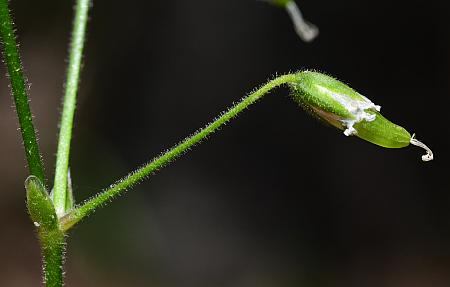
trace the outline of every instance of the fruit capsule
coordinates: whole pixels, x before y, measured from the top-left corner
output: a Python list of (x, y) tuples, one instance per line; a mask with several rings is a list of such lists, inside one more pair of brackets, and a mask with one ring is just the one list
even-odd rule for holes
[(303, 107), (307, 111), (319, 119), (339, 129), (343, 130), (345, 135), (349, 136), (353, 135), (377, 145), (387, 148), (400, 148), (405, 147), (411, 144), (424, 148), (428, 153), (421, 158), (425, 161), (433, 160), (433, 154), (430, 149), (420, 142), (405, 129), (391, 122), (380, 114), (381, 107), (343, 83), (330, 76), (320, 73), (312, 71), (302, 71), (297, 74), (297, 81), (290, 84), (293, 99)]

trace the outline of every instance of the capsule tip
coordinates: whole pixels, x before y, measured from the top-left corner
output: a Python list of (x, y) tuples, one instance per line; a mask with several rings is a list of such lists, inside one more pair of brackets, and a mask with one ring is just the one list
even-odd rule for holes
[(415, 134), (413, 134), (410, 140), (410, 143), (414, 145), (422, 148), (426, 150), (426, 154), (422, 156), (422, 159), (425, 163), (434, 159), (433, 153), (430, 148), (429, 148), (423, 143), (419, 141), (415, 138)]

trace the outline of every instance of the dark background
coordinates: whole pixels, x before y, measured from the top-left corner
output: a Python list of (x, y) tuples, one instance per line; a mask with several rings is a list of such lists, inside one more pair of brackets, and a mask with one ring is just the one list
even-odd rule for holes
[[(232, 104), (274, 75), (306, 68), (317, 69), (338, 77), (382, 107), (383, 115), (414, 133), (434, 150), (435, 162), (421, 163), (422, 150), (410, 147), (398, 150), (384, 149), (355, 138), (347, 138), (340, 132), (316, 122), (290, 100), (285, 89), (276, 90), (186, 155), (90, 218), (71, 232), (68, 241), (67, 286), (259, 286), (334, 286), (377, 287), (450, 286), (450, 219), (448, 98), (450, 89), (449, 14), (444, 1), (334, 1), (304, 0), (298, 2), (306, 18), (319, 26), (321, 34), (313, 44), (302, 43), (295, 33), (285, 11), (259, 1), (245, 0), (213, 1), (209, 0), (131, 1), (95, 1), (92, 9), (73, 142), (71, 167), (76, 199), (82, 201), (203, 126)], [(32, 106), (49, 177), (53, 177), (57, 129), (71, 23), (73, 1), (13, 1), (11, 5), (16, 21), (24, 64), (31, 86)], [(0, 286), (36, 286), (41, 279), (40, 253), (33, 227), (26, 214), (23, 182), (26, 177), (25, 161), (6, 79), (2, 75), (0, 89)]]

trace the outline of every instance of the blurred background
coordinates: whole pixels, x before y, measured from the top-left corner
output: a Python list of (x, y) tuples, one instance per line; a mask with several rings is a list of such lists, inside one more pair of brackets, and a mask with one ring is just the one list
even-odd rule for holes
[[(398, 150), (383, 149), (318, 123), (292, 102), (286, 89), (276, 90), (186, 155), (95, 214), (71, 232), (68, 239), (67, 286), (178, 286), (253, 287), (278, 286), (333, 287), (337, 286), (378, 287), (450, 286), (450, 218), (448, 101), (450, 89), (450, 29), (445, 1), (365, 1), (349, 0), (335, 1), (303, 0), (297, 2), (306, 18), (320, 28), (320, 36), (311, 44), (303, 43), (297, 36), (285, 11), (259, 1), (248, 0), (95, 1), (92, 8), (72, 147), (71, 168), (76, 200), (82, 201), (205, 125), (222, 111), (274, 75), (307, 68), (324, 71), (344, 81), (379, 105), (387, 118), (413, 132), (435, 151), (435, 162), (421, 162), (422, 149), (411, 147)], [(74, 1), (12, 1), (11, 5), (16, 22), (24, 65), (31, 87), (31, 103), (51, 186), (55, 159), (57, 130)], [(26, 213), (23, 183), (27, 175), (23, 151), (3, 65), (0, 73), (0, 286), (37, 286), (41, 279), (40, 252), (34, 229)]]

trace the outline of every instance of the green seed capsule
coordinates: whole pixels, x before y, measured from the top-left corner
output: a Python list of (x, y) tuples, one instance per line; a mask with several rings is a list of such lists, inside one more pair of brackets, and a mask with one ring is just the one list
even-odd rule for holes
[(297, 74), (297, 82), (291, 83), (292, 95), (293, 99), (301, 105), (306, 110), (318, 118), (343, 131), (346, 136), (355, 135), (367, 141), (386, 148), (400, 148), (405, 147), (411, 144), (419, 146), (427, 150), (427, 154), (421, 158), (425, 161), (433, 160), (433, 155), (430, 149), (422, 143), (418, 141), (407, 131), (402, 127), (391, 122), (380, 114), (381, 107), (377, 105), (345, 84), (327, 75), (311, 71), (304, 71)]

